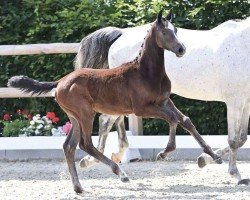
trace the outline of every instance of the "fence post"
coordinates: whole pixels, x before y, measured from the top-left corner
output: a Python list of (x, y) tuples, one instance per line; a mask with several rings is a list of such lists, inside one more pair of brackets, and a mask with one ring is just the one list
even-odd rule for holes
[(142, 117), (137, 117), (136, 115), (132, 114), (130, 114), (129, 117), (129, 129), (132, 133), (134, 135), (143, 135), (143, 130)]

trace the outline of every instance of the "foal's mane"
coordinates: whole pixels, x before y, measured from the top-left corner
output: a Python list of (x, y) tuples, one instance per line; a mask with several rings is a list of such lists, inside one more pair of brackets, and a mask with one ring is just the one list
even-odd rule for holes
[(150, 23), (150, 27), (151, 26), (149, 30), (147, 30), (147, 32), (146, 36), (145, 36), (143, 41), (141, 45), (141, 49), (140, 49), (137, 57), (133, 60), (130, 62), (138, 62), (139, 58), (141, 57), (145, 42), (145, 40), (147, 37), (149, 33), (152, 29), (152, 23)]

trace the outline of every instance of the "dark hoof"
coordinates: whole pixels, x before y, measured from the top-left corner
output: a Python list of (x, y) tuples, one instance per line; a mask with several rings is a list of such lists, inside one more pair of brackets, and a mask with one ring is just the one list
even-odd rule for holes
[(219, 158), (215, 159), (215, 162), (218, 164), (222, 164), (223, 162), (222, 158), (221, 157), (217, 157)]
[(122, 182), (129, 182), (129, 178), (125, 176), (120, 178)]
[(202, 168), (206, 166), (205, 158), (203, 156), (199, 156), (201, 157), (198, 157), (198, 164), (199, 168)]
[(159, 152), (161, 153), (158, 153), (156, 157), (156, 161), (164, 160), (166, 157), (166, 156), (163, 152)]
[(74, 186), (74, 191), (79, 194), (83, 192), (83, 190), (81, 186)]
[(238, 184), (239, 185), (249, 185), (250, 184), (250, 180), (248, 179), (243, 179), (239, 181)]

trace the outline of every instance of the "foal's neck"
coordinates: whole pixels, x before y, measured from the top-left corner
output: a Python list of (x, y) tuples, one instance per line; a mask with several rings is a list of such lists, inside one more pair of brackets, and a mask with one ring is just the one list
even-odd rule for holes
[(156, 41), (155, 32), (154, 28), (152, 28), (146, 37), (143, 47), (142, 54), (140, 58), (139, 59), (139, 67), (141, 70), (143, 74), (148, 75), (153, 77), (153, 76), (157, 79), (159, 79), (159, 76), (165, 74), (164, 61), (164, 50), (157, 45)]

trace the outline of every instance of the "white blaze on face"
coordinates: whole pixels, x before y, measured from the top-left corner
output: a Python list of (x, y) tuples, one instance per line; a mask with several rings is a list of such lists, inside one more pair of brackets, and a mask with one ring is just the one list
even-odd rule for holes
[(171, 30), (172, 32), (173, 30), (173, 32), (176, 37), (175, 29), (173, 25), (168, 21), (168, 23), (167, 28)]

